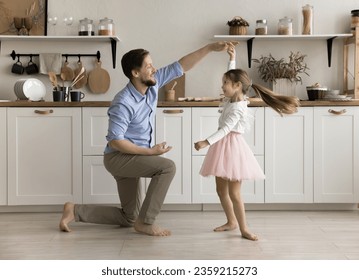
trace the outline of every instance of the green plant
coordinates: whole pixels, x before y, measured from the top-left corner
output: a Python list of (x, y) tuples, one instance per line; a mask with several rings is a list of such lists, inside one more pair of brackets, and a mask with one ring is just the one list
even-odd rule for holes
[(258, 59), (252, 59), (254, 63), (259, 63), (258, 67), (258, 71), (260, 75), (260, 78), (266, 82), (274, 82), (278, 79), (284, 78), (285, 79), (289, 79), (291, 82), (302, 83), (302, 79), (300, 74), (305, 74), (309, 76), (307, 72), (309, 69), (303, 59), (307, 56), (297, 52), (298, 53), (291, 52), (289, 56), (289, 61), (286, 61), (282, 58), (278, 60), (274, 58), (270, 53), (269, 56), (262, 56)]

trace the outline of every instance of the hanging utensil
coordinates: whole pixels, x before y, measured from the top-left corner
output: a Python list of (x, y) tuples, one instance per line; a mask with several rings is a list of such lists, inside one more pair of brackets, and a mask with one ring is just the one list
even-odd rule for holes
[(73, 69), (68, 66), (68, 65), (67, 56), (63, 66), (61, 69), (61, 73), (60, 75), (63, 81), (72, 81), (74, 78), (74, 73)]
[(48, 75), (51, 82), (54, 88), (55, 86), (56, 90), (58, 86), (57, 77), (55, 73), (56, 72), (48, 72)]
[(73, 80), (72, 83), (74, 84), (82, 77), (84, 77), (85, 68), (83, 66), (79, 71), (76, 76)]
[(107, 92), (110, 86), (110, 76), (108, 72), (105, 69), (101, 68), (101, 61), (97, 61), (95, 69), (90, 72), (89, 75), (88, 79), (88, 83), (90, 90), (94, 93), (103, 93)]
[(83, 79), (85, 78), (83, 74), (82, 77), (81, 75), (78, 79), (74, 79), (74, 80), (71, 85), (70, 87), (73, 88), (71, 87), (77, 88), (79, 87), (75, 87), (78, 83), (79, 82)]
[(73, 87), (76, 89), (82, 88), (83, 87), (87, 84), (88, 78), (88, 76), (85, 69), (82, 64), (82, 63), (79, 58), (78, 64), (78, 68), (74, 70), (75, 74), (76, 77), (75, 77), (74, 81), (77, 79), (75, 78), (81, 75), (84, 78), (78, 80), (74, 85)]

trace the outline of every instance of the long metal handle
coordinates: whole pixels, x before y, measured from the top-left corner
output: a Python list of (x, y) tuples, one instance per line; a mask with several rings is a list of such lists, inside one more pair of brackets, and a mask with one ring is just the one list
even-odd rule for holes
[(55, 112), (51, 109), (49, 110), (35, 110), (34, 112), (37, 114), (47, 115), (52, 113)]
[(175, 109), (171, 110), (163, 110), (163, 113), (168, 114), (180, 114), (184, 112), (183, 110), (179, 109)]
[(328, 112), (332, 114), (339, 115), (345, 114), (347, 112), (346, 109), (340, 110), (342, 111), (338, 111), (331, 109), (329, 109)]

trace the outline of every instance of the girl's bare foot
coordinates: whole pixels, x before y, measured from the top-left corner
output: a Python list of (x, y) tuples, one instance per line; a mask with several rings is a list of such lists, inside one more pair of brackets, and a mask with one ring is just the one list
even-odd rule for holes
[(237, 229), (238, 225), (235, 223), (231, 223), (227, 222), (227, 223), (221, 226), (215, 228), (214, 230), (215, 232), (230, 231)]
[(257, 241), (258, 239), (257, 235), (251, 233), (247, 231), (242, 231), (241, 233), (243, 238), (254, 241)]
[(66, 202), (68, 203), (65, 203), (62, 217), (60, 221), (59, 227), (61, 231), (67, 232), (71, 232), (71, 229), (67, 225), (75, 219), (74, 212), (74, 204), (70, 202)]
[(141, 221), (137, 219), (134, 225), (135, 230), (140, 233), (145, 234), (152, 236), (167, 236), (171, 235), (171, 232), (169, 230), (160, 228), (158, 225), (152, 224), (146, 224)]

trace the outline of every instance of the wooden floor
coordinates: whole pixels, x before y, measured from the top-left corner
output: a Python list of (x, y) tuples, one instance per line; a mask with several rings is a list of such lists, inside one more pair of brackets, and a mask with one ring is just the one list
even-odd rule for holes
[(213, 260), (217, 259), (224, 260), (334, 260), (359, 260), (359, 210), (347, 211), (247, 211), (248, 223), (253, 232), (257, 233), (260, 239), (256, 242), (251, 241), (241, 238), (238, 231), (217, 233), (211, 230), (225, 221), (223, 212), (210, 211), (180, 212), (169, 211), (161, 213), (158, 218), (158, 223), (172, 230), (172, 237), (152, 237), (138, 234), (131, 228), (121, 228), (116, 226), (75, 223), (71, 223), (73, 232), (65, 233), (58, 231), (58, 222), (62, 213), (0, 213), (0, 260), (37, 260), (41, 259), (60, 260), (97, 259), (108, 260), (121, 259), (134, 260), (138, 259), (151, 260), (155, 259), (182, 260)]

